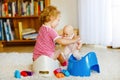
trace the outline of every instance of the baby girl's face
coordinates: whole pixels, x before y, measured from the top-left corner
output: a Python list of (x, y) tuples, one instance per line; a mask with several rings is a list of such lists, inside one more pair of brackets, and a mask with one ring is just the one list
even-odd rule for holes
[(63, 29), (63, 37), (71, 37), (73, 34), (73, 29), (71, 28), (67, 28), (69, 27)]
[(64, 30), (63, 33), (63, 37), (70, 37), (71, 36), (71, 32), (66, 30)]

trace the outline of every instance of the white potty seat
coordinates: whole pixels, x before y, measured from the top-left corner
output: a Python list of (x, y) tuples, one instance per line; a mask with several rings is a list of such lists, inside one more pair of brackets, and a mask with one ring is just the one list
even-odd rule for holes
[(34, 73), (39, 75), (42, 76), (54, 76), (54, 72), (53, 71), (58, 68), (60, 67), (59, 64), (58, 60), (53, 60), (53, 59), (48, 57), (48, 56), (43, 55), (41, 56), (36, 60), (33, 62), (33, 71)]

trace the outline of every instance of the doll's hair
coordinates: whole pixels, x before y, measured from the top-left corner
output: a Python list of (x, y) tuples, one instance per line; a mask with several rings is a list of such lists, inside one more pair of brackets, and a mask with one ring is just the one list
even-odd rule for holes
[(49, 6), (45, 8), (44, 8), (42, 12), (41, 10), (40, 19), (40, 25), (45, 24), (47, 22), (51, 21), (51, 17), (52, 19), (56, 19), (59, 14), (60, 16), (60, 11), (54, 6)]

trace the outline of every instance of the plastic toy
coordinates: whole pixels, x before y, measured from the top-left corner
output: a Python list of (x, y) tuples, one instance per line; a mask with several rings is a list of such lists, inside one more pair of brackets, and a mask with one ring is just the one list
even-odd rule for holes
[(17, 78), (21, 78), (20, 71), (18, 70), (17, 69), (14, 73), (14, 77)]
[(61, 72), (63, 70), (60, 68), (58, 68), (54, 70), (54, 74), (56, 75), (56, 74)]
[(28, 76), (27, 72), (25, 71), (21, 71), (20, 74), (24, 77)]
[(71, 76), (70, 75), (70, 73), (66, 70), (63, 69), (61, 72), (67, 77)]
[(62, 69), (60, 68), (58, 68), (54, 70), (54, 73), (57, 78), (63, 78), (65, 76), (62, 72)]
[(56, 76), (57, 78), (61, 78), (65, 77), (63, 73), (59, 72), (61, 73), (57, 73)]
[[(54, 70), (54, 73), (57, 78), (63, 78), (61, 77), (68, 76), (66, 77), (70, 76), (70, 73), (66, 70), (62, 69), (64, 70), (60, 69), (62, 68), (58, 68)], [(62, 73), (62, 74), (61, 75), (61, 73)], [(65, 76), (63, 76), (63, 75), (64, 75)]]
[(98, 72), (99, 73), (100, 73), (99, 66), (95, 52), (89, 52), (88, 54), (83, 57), (79, 60), (77, 60), (72, 54), (70, 57), (68, 61), (68, 65), (67, 69), (71, 75), (76, 76), (90, 76), (90, 72), (93, 70)]
[(32, 76), (33, 72), (27, 71), (21, 71), (20, 74), (25, 77), (28, 76)]
[(26, 71), (26, 72), (28, 76), (32, 76), (33, 74), (34, 73), (30, 71)]
[(41, 76), (54, 76), (54, 75), (53, 71), (58, 68), (59, 68), (60, 65), (59, 64), (58, 60), (53, 60), (53, 59), (48, 57), (48, 56), (43, 55), (41, 56), (36, 60), (33, 62), (33, 70), (34, 74), (37, 74)]

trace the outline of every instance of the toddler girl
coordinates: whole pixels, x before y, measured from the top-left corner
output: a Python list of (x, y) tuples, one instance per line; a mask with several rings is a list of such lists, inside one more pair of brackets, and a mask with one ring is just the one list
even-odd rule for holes
[(60, 11), (54, 6), (49, 6), (45, 8), (44, 8), (42, 12), (41, 10), (40, 19), (40, 26), (38, 34), (36, 41), (36, 43), (34, 47), (33, 54), (33, 61), (34, 61), (42, 55), (45, 55), (49, 57), (54, 59), (58, 59), (61, 64), (61, 65), (65, 66), (67, 65), (65, 60), (63, 56), (62, 57), (61, 53), (55, 53), (55, 43), (61, 44), (62, 45), (66, 45), (74, 43), (78, 41), (79, 39), (79, 37), (78, 36), (73, 38), (73, 39), (70, 40), (61, 38), (55, 30), (55, 29), (57, 26), (60, 20)]

